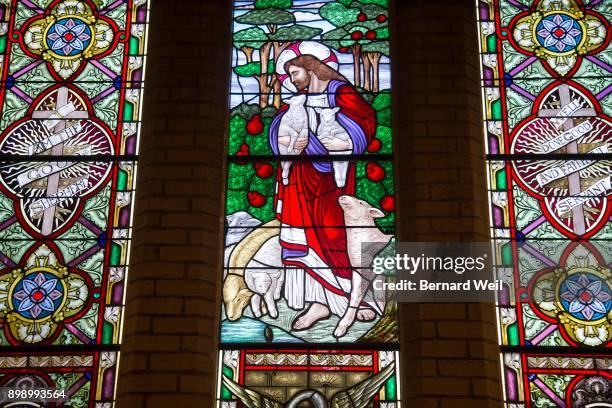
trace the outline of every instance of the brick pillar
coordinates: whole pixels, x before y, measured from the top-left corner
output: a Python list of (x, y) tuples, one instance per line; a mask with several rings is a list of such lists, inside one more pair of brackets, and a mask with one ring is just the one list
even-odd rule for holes
[(209, 0), (153, 0), (151, 10), (144, 110), (131, 260), (117, 402), (118, 408), (207, 407), (214, 401), (218, 311), (217, 300), (221, 246), (222, 184), (230, 58), (231, 9), (229, 1)]
[[(398, 157), (405, 158), (397, 162), (398, 170), (399, 207), (398, 222), (400, 238), (405, 241), (485, 241), (489, 239), (484, 148), (481, 113), (477, 28), (473, 0), (397, 0), (392, 39), (395, 116), (394, 130)], [(493, 305), (478, 304), (408, 304), (400, 306), (403, 373), (403, 403), (411, 407), (499, 407), (501, 398), (496, 322)]]

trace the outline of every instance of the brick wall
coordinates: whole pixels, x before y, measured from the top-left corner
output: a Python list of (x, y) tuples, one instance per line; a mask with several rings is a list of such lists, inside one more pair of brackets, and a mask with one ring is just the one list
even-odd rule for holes
[(228, 72), (230, 53), (230, 3), (217, 0), (157, 0), (152, 2), (151, 10), (144, 110), (131, 262), (117, 402), (118, 408), (204, 407), (212, 404), (216, 361), (217, 280), (219, 276), (222, 184)]
[[(397, 155), (404, 159), (397, 162), (400, 209), (398, 218), (400, 239), (408, 241), (486, 241), (489, 236), (479, 80), (477, 32), (473, 0), (396, 0), (397, 6), (392, 46), (394, 62), (395, 132)], [(403, 400), (411, 407), (499, 407), (501, 395), (495, 316), (492, 305), (470, 304), (405, 304), (400, 308), (403, 373)]]
[[(214, 395), (219, 280), (220, 276), (223, 156), (230, 49), (230, 0), (153, 0), (136, 210), (117, 404), (118, 408), (212, 406)], [(397, 0), (392, 43), (394, 62), (395, 132), (398, 156), (409, 159), (398, 161), (399, 225), (401, 239), (426, 241), (481, 240), (488, 238), (483, 149), (481, 131), (475, 14), (472, 0)], [(408, 407), (497, 407), (500, 393), (494, 313), (489, 305), (405, 305), (401, 310), (403, 377), (403, 399)]]

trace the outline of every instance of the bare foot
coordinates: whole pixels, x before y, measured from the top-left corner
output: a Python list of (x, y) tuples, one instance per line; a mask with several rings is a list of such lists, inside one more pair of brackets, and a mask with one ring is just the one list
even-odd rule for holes
[(356, 316), (357, 308), (349, 306), (346, 311), (344, 315), (340, 320), (337, 325), (333, 333), (334, 337), (338, 338), (343, 337), (346, 333), (348, 329), (354, 322)]
[(328, 307), (319, 303), (313, 303), (305, 313), (297, 318), (292, 325), (292, 329), (297, 331), (300, 330), (304, 330), (309, 328), (315, 323), (320, 320), (328, 317), (330, 313)]
[(376, 314), (373, 310), (366, 308), (362, 309), (359, 309), (356, 317), (358, 321), (361, 321), (366, 322), (374, 320), (376, 316)]

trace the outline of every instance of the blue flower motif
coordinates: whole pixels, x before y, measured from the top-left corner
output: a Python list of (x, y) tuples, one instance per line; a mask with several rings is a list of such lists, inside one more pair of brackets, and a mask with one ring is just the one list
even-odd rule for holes
[(37, 273), (25, 276), (16, 286), (13, 296), (13, 303), (18, 313), (27, 318), (32, 319), (41, 319), (52, 315), (59, 307), (64, 296), (64, 291), (60, 281), (54, 275), (44, 272)]
[(565, 14), (558, 13), (546, 16), (537, 26), (536, 30), (538, 40), (542, 46), (550, 51), (562, 53), (576, 49), (582, 40), (583, 36), (583, 32), (577, 21), (571, 17)]
[(46, 37), (47, 46), (53, 51), (62, 56), (73, 56), (85, 51), (92, 41), (92, 32), (90, 27), (84, 22), (80, 20), (72, 18), (65, 18), (59, 20), (52, 25), (49, 30)]
[(599, 319), (607, 314), (612, 308), (612, 297), (610, 293), (610, 288), (607, 283), (593, 274), (581, 273), (568, 277), (563, 283), (560, 288), (560, 298), (565, 309), (571, 314), (581, 319), (590, 321)]

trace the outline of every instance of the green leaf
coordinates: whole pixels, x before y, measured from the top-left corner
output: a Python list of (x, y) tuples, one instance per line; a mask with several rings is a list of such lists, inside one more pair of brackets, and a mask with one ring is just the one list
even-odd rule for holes
[(275, 8), (284, 9), (292, 7), (293, 4), (292, 0), (256, 0), (255, 3), (255, 8), (258, 9)]
[(392, 153), (392, 131), (390, 127), (384, 126), (377, 126), (376, 137), (381, 141), (382, 145), (381, 150), (376, 154), (388, 154)]
[(297, 25), (292, 26), (279, 28), (276, 33), (270, 35), (270, 39), (276, 41), (284, 41), (305, 40), (309, 40), (320, 34), (322, 31), (322, 29), (310, 27), (303, 25)]
[(378, 111), (387, 108), (391, 106), (392, 101), (391, 97), (391, 93), (388, 91), (384, 91), (386, 92), (381, 92), (375, 99), (372, 105), (372, 108)]
[(343, 28), (339, 28), (323, 34), (322, 39), (324, 44), (332, 48), (338, 49), (344, 47), (348, 47), (354, 44), (356, 42), (350, 38), (350, 34)]
[(264, 41), (268, 39), (266, 34), (261, 28), (257, 27), (253, 27), (248, 29), (242, 30), (235, 33), (233, 37), (235, 47), (240, 48), (245, 47), (260, 48)]
[(249, 146), (251, 155), (273, 155), (270, 145), (268, 137), (270, 124), (273, 120), (270, 118), (263, 118), (262, 120), (264, 124), (264, 129), (261, 134), (257, 135), (246, 135), (245, 141)]
[(377, 112), (377, 123), (382, 126), (386, 126), (390, 127), (391, 125), (391, 110), (390, 108), (386, 108)]
[(229, 130), (229, 147), (228, 145), (229, 154), (235, 154), (240, 148), (245, 139), (246, 132), (245, 128), (246, 124), (246, 120), (239, 115), (235, 115), (230, 119)]
[(381, 14), (388, 15), (388, 9), (387, 4), (388, 0), (363, 0), (359, 1), (354, 1), (351, 6), (358, 8), (368, 15), (368, 17), (375, 17)]
[(246, 192), (242, 191), (229, 190), (227, 191), (226, 206), (226, 213), (231, 214), (240, 211), (244, 211), (248, 209), (249, 205)]
[(370, 5), (376, 5), (382, 7), (380, 8), (384, 7), (385, 11), (389, 8), (388, 7), (389, 0), (356, 0), (352, 2), (355, 7), (358, 3)]
[[(242, 65), (234, 68), (234, 72), (239, 76), (246, 77), (256, 76), (261, 74), (261, 62), (253, 62), (248, 64)], [(274, 60), (270, 60), (268, 63), (268, 72), (274, 72), (275, 66)]]
[(252, 165), (250, 163), (242, 165), (236, 164), (231, 164), (229, 167), (229, 172), (227, 182), (227, 186), (229, 190), (248, 190), (252, 178), (255, 173)]
[(249, 120), (252, 116), (260, 112), (260, 107), (256, 104), (252, 104), (242, 103), (231, 110), (231, 116), (233, 117), (237, 115), (241, 117), (245, 120)]
[(293, 14), (287, 11), (276, 9), (264, 9), (262, 10), (254, 10), (240, 16), (236, 17), (236, 21), (243, 24), (259, 25), (276, 24), (278, 25), (294, 23), (295, 22), (295, 18)]
[(359, 14), (360, 10), (356, 8), (348, 8), (344, 5), (340, 3), (330, 3), (320, 8), (320, 15), (326, 20), (337, 27), (341, 27), (356, 21)]
[[(376, 52), (384, 55), (389, 56), (390, 52), (389, 51), (389, 45), (388, 41), (377, 41), (367, 44), (365, 44), (362, 49), (363, 52)], [(380, 38), (380, 33), (379, 36)]]

